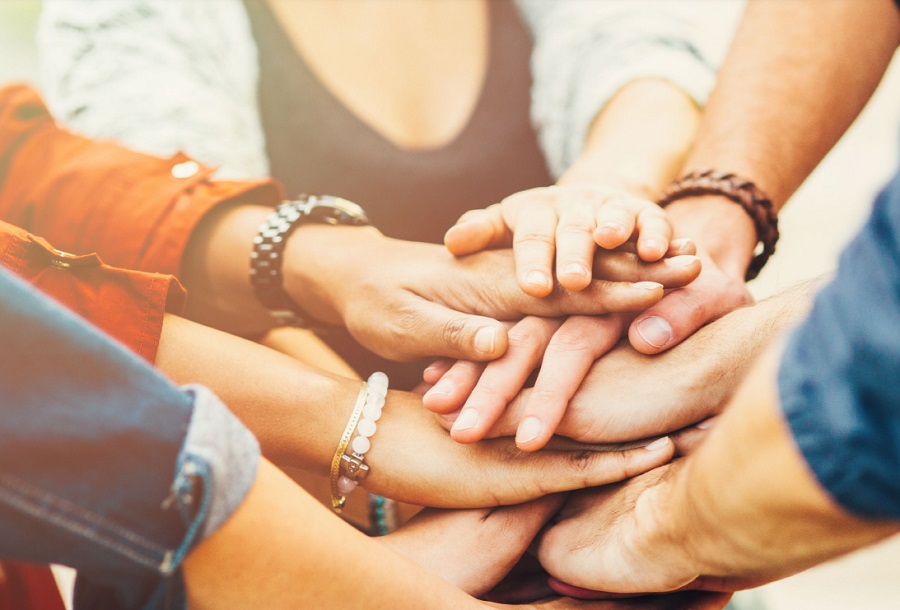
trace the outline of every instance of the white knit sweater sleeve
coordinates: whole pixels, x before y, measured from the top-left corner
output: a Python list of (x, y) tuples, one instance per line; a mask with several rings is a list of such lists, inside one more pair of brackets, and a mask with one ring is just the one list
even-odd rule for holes
[(704, 104), (713, 85), (717, 66), (721, 61), (742, 7), (742, 2), (721, 0), (717, 3), (692, 0), (518, 0), (517, 4), (534, 36), (532, 114), (548, 164), (553, 174), (558, 177), (573, 163), (582, 150), (590, 125), (608, 100), (623, 86), (636, 79), (647, 77), (665, 79), (679, 87), (700, 105)]
[(44, 90), (52, 111), (63, 124), (90, 137), (113, 138), (143, 152), (166, 156), (181, 150), (207, 164), (218, 165), (221, 178), (263, 177), (269, 173), (257, 102), (258, 60), (248, 18), (241, 0), (45, 0), (38, 37)]

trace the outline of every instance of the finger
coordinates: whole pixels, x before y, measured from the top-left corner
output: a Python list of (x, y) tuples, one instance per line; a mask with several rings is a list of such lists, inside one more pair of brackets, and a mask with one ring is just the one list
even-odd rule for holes
[(557, 279), (564, 288), (577, 291), (585, 288), (590, 282), (592, 278), (591, 268), (593, 260), (593, 253), (596, 248), (593, 236), (593, 231), (595, 227), (595, 220), (592, 208), (585, 204), (572, 207), (560, 216), (556, 231), (556, 271)]
[(452, 367), (441, 378), (423, 397), (423, 405), (430, 411), (440, 414), (445, 414), (460, 409), (475, 387), (486, 365), (482, 363), (466, 361), (456, 361)]
[(669, 249), (665, 256), (672, 257), (682, 255), (696, 255), (697, 251), (696, 245), (690, 238), (678, 238), (670, 242)]
[(432, 385), (436, 384), (445, 373), (451, 368), (455, 361), (448, 358), (439, 358), (423, 370), (423, 381)]
[(430, 301), (420, 299), (402, 315), (394, 316), (383, 324), (375, 325), (360, 342), (366, 345), (380, 347), (379, 354), (391, 360), (407, 361), (418, 358), (440, 356), (472, 361), (484, 361), (498, 358), (506, 351), (507, 343), (506, 329), (501, 322), (486, 317), (461, 313)]
[(510, 206), (506, 208), (505, 218), (507, 223), (513, 230), (513, 248), (517, 278), (520, 286), (526, 294), (536, 297), (546, 297), (553, 289), (552, 271), (555, 249), (555, 233), (558, 219), (554, 208), (536, 196), (532, 196), (530, 204), (527, 208), (523, 206), (516, 207)]
[(637, 230), (638, 234), (637, 245), (637, 252), (644, 261), (656, 261), (663, 257), (668, 250), (673, 231), (672, 225), (663, 209), (656, 204), (646, 203), (638, 215), (637, 220)]
[(439, 424), (448, 432), (449, 432), (459, 415), (461, 408), (455, 410), (448, 413), (441, 414), (437, 414), (436, 418)]
[[(495, 496), (498, 504), (510, 504), (553, 493), (603, 485), (620, 481), (641, 474), (668, 462), (674, 454), (674, 443), (667, 437), (644, 447), (621, 452), (569, 452), (545, 451), (529, 453), (523, 452), (506, 462), (509, 469), (507, 476), (509, 483), (496, 491)], [(488, 443), (503, 443), (500, 439)]]
[(516, 432), (516, 445), (524, 451), (535, 451), (542, 448), (549, 441), (563, 417), (569, 403), (594, 361), (616, 345), (626, 328), (626, 317), (619, 315), (600, 317), (575, 316), (568, 318), (553, 335), (544, 355), (536, 382), (522, 413)]
[(451, 437), (458, 442), (471, 443), (482, 439), (501, 415), (509, 402), (518, 394), (531, 373), (540, 363), (546, 348), (560, 324), (558, 320), (530, 316), (523, 319), (508, 331), (508, 348), (503, 357), (487, 365), (452, 428)]
[(595, 243), (603, 248), (610, 249), (617, 248), (629, 240), (635, 230), (636, 215), (629, 205), (621, 201), (611, 201), (598, 208), (596, 215), (596, 228), (593, 235)]
[(640, 314), (632, 323), (629, 330), (629, 339), (632, 345), (637, 351), (647, 354), (655, 354), (675, 346), (702, 326), (741, 306), (748, 304), (752, 300), (743, 285), (728, 284), (723, 286), (701, 281), (701, 278), (685, 287), (670, 292), (658, 303)]
[[(541, 528), (560, 508), (565, 498), (562, 493), (513, 506), (488, 509), (448, 510), (424, 509), (397, 531), (380, 539), (385, 544), (473, 595), (480, 595), (492, 588), (515, 566)], [(461, 562), (460, 557), (469, 557)]]
[(676, 456), (687, 456), (694, 452), (700, 446), (707, 436), (710, 429), (715, 424), (716, 416), (712, 416), (696, 424), (682, 429), (670, 435), (676, 446)]
[(635, 254), (623, 252), (612, 252), (600, 250), (594, 258), (593, 271), (594, 277), (609, 281), (631, 282), (648, 281), (657, 282), (668, 288), (677, 288), (687, 285), (698, 277), (702, 269), (702, 264), (699, 258), (693, 255), (679, 255), (652, 262), (644, 262)]
[[(604, 280), (594, 280), (587, 288), (580, 292), (565, 295), (559, 304), (561, 311), (555, 315), (572, 314), (597, 315), (611, 313), (620, 313), (642, 311), (652, 306), (664, 297), (664, 290), (662, 285), (656, 282), (649, 281), (629, 282), (612, 282)], [(581, 295), (587, 298), (580, 299)]]
[(445, 233), (444, 240), (445, 247), (456, 256), (469, 254), (489, 248), (507, 246), (511, 245), (512, 233), (506, 226), (499, 204), (495, 204), (484, 209), (471, 210), (463, 214), (454, 226)]

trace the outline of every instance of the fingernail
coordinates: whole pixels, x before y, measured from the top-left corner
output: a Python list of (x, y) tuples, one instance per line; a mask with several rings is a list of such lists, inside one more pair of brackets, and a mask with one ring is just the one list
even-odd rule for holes
[(568, 275), (575, 275), (583, 277), (590, 275), (586, 267), (580, 264), (576, 263), (572, 263), (567, 265), (563, 269), (563, 274)]
[(496, 327), (489, 326), (491, 327), (483, 327), (476, 332), (474, 339), (474, 348), (479, 352), (483, 354), (491, 354), (494, 352), (497, 333)]
[(520, 424), (518, 428), (515, 440), (517, 444), (525, 444), (535, 439), (540, 433), (542, 429), (542, 423), (537, 417), (529, 416), (524, 419)]
[(459, 431), (471, 429), (475, 427), (478, 421), (478, 411), (473, 408), (466, 408), (459, 415), (452, 427), (452, 431)]
[(670, 441), (669, 437), (663, 437), (652, 442), (646, 445), (644, 448), (649, 451), (654, 451), (659, 450), (664, 448), (668, 445)]
[(663, 287), (663, 285), (659, 283), (650, 281), (644, 281), (640, 282), (633, 283), (633, 287), (645, 289), (649, 291), (653, 291)]
[(662, 252), (666, 250), (662, 242), (654, 239), (645, 239), (647, 240), (642, 240), (641, 244), (644, 249), (653, 250), (651, 251)]
[(436, 396), (441, 395), (445, 396), (450, 394), (455, 388), (455, 386), (450, 380), (442, 379), (426, 392), (424, 396)]
[(670, 245), (676, 250), (684, 248), (690, 244), (691, 240), (688, 238), (680, 238), (672, 241)]
[(610, 233), (618, 235), (625, 232), (625, 228), (622, 224), (614, 222), (606, 222), (598, 226), (597, 230), (604, 233)]
[(636, 328), (637, 332), (646, 343), (656, 348), (662, 348), (672, 340), (673, 336), (673, 332), (671, 327), (666, 321), (661, 318), (655, 316), (646, 318), (637, 324)]
[(702, 421), (696, 424), (695, 427), (699, 429), (708, 429), (714, 425), (717, 416), (713, 416)]
[(532, 271), (527, 274), (525, 279), (525, 283), (529, 285), (545, 287), (550, 284), (550, 280), (548, 276), (544, 273), (540, 271)]
[(689, 266), (695, 263), (698, 259), (698, 257), (691, 255), (680, 255), (669, 258), (668, 261), (669, 263), (674, 265), (681, 266)]

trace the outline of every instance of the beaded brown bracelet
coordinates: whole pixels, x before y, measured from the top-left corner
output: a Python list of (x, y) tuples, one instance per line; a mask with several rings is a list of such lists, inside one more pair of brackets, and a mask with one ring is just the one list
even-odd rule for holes
[(677, 200), (689, 197), (707, 195), (719, 195), (728, 198), (741, 206), (754, 222), (757, 235), (757, 245), (754, 256), (746, 272), (746, 280), (751, 280), (757, 277), (763, 267), (774, 252), (779, 237), (778, 222), (771, 200), (751, 181), (730, 173), (717, 172), (713, 170), (690, 172), (672, 184), (664, 193), (658, 202), (663, 208)]

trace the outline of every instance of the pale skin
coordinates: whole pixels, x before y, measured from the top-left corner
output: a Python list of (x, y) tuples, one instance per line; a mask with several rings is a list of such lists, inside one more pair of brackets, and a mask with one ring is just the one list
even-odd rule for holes
[[(374, 539), (366, 537), (334, 517), (268, 462), (262, 461), (255, 482), (243, 503), (224, 525), (189, 554), (182, 567), (191, 610), (263, 607), (272, 609), (314, 607), (353, 608), (501, 608), (510, 606), (479, 601)], [(683, 596), (652, 598), (638, 602), (588, 602), (562, 598), (517, 606), (524, 608), (620, 610), (666, 610), (683, 607), (686, 602), (699, 609), (712, 610), (723, 607), (728, 595), (696, 594), (689, 600)], [(445, 533), (478, 541), (478, 533), (454, 528)], [(518, 554), (525, 550), (520, 540)]]
[[(642, 476), (614, 491), (573, 504), (569, 518), (548, 533), (541, 547), (542, 562), (562, 580), (581, 587), (625, 592), (670, 590), (685, 586), (732, 590), (778, 579), (897, 532), (897, 523), (859, 520), (838, 507), (817, 483), (796, 448), (780, 412), (775, 377), (779, 356), (774, 349), (760, 362), (696, 454), (668, 468), (668, 474)], [(699, 164), (720, 166), (723, 159), (739, 172), (757, 176), (780, 206), (851, 122), (877, 84), (900, 38), (900, 21), (894, 3), (880, 0), (866, 3), (822, 2), (750, 2), (704, 123), (709, 136), (695, 153)], [(605, 532), (602, 539), (588, 540), (586, 522)], [(600, 563), (615, 567), (604, 575), (589, 567)], [(717, 202), (707, 197), (696, 204), (711, 207)], [(778, 149), (777, 159), (767, 152)]]
[(560, 523), (549, 530), (541, 542), (540, 561), (553, 575), (568, 584), (595, 590), (626, 593), (675, 590), (684, 587), (718, 590), (734, 590), (758, 585), (787, 576), (900, 531), (900, 523), (865, 521), (852, 516), (836, 505), (813, 477), (779, 411), (776, 378), (778, 350), (771, 350), (759, 362), (696, 453), (667, 468), (613, 488), (588, 493), (568, 506)]
[[(666, 434), (698, 424), (720, 413), (754, 360), (762, 354), (773, 337), (804, 318), (819, 282), (813, 281), (798, 286), (748, 307), (736, 310), (702, 328), (684, 342), (662, 354), (652, 356), (639, 353), (626, 343), (619, 344), (604, 357), (590, 363), (586, 373), (571, 390), (571, 399), (541, 386), (543, 380), (552, 381), (568, 372), (555, 368), (577, 366), (566, 353), (548, 357), (554, 341), (547, 342), (550, 329), (532, 333), (530, 344), (515, 347), (490, 366), (500, 378), (541, 365), (535, 385), (516, 394), (503, 394), (504, 385), (477, 383), (485, 364), (438, 361), (424, 375), (429, 382), (447, 383), (448, 393), (439, 401), (434, 394), (426, 406), (440, 414), (439, 421), (447, 428), (451, 428), (464, 404), (477, 401), (497, 409), (501, 414), (484, 436), (489, 437), (515, 435), (530, 405), (538, 402), (548, 412), (563, 412), (555, 433), (585, 443), (614, 443)], [(625, 320), (612, 320), (624, 328)]]
[[(622, 88), (603, 109), (591, 129), (583, 154), (559, 181), (559, 186), (520, 193), (489, 209), (470, 212), (448, 232), (445, 241), (450, 252), (460, 255), (489, 246), (513, 245), (519, 286), (531, 295), (546, 294), (546, 287), (529, 286), (528, 276), (553, 277), (554, 259), (558, 283), (570, 290), (583, 289), (585, 274), (603, 270), (603, 262), (594, 253), (627, 244), (644, 260), (655, 260), (667, 253), (666, 264), (697, 265), (696, 249), (689, 239), (670, 240), (672, 228), (659, 208), (650, 203), (674, 177), (692, 143), (700, 111), (684, 93), (667, 82), (649, 79), (635, 81)], [(516, 439), (519, 448), (531, 452), (545, 446), (557, 427), (567, 404), (592, 364), (618, 343), (630, 318), (615, 316), (576, 316), (563, 320), (528, 318), (508, 331), (511, 355), (487, 370), (475, 362), (459, 362), (440, 383), (433, 368), (425, 374), (427, 382), (438, 384), (426, 394), (424, 403), (430, 410), (445, 414), (463, 407), (466, 415), (451, 432), (459, 442), (475, 442), (486, 435), (539, 361), (548, 371), (539, 375), (537, 389), (545, 400), (535, 401), (518, 412), (520, 416)], [(460, 397), (474, 388), (472, 396), (461, 406)], [(584, 270), (571, 276), (564, 270), (572, 266)], [(482, 380), (476, 386), (475, 379), (484, 369)]]
[[(552, 493), (621, 480), (667, 462), (675, 449), (670, 441), (623, 451), (602, 452), (557, 450), (528, 455), (517, 450), (510, 439), (497, 439), (474, 445), (460, 445), (452, 440), (430, 414), (421, 407), (421, 396), (403, 392), (390, 392), (367, 461), (372, 471), (361, 483), (369, 491), (414, 504), (439, 507), (482, 507), (520, 503)], [(265, 455), (277, 463), (327, 474), (337, 444), (359, 392), (359, 382), (314, 370), (289, 357), (239, 338), (172, 316), (167, 316), (160, 342), (156, 365), (177, 383), (200, 383), (211, 388), (258, 437)]]
[[(680, 173), (713, 168), (735, 173), (757, 182), (778, 211), (858, 115), (879, 82), (900, 40), (896, 5), (889, 0), (856, 3), (839, 0), (776, 2), (750, 1), (704, 113), (696, 143)], [(755, 229), (746, 214), (729, 200), (717, 196), (680, 200), (666, 208), (675, 226), (677, 236), (690, 236), (703, 254), (704, 272), (690, 287), (672, 293), (667, 300), (637, 316), (629, 331), (629, 338), (637, 350), (653, 354), (677, 344), (704, 323), (724, 312), (721, 307), (738, 302), (740, 285), (755, 246)], [(648, 328), (657, 328), (662, 339), (650, 342), (637, 331), (643, 322), (656, 318)]]
[[(327, 324), (345, 325), (359, 342), (387, 358), (403, 360), (435, 354), (477, 360), (490, 360), (504, 353), (507, 346), (506, 328), (497, 320), (517, 319), (530, 314), (546, 316), (644, 310), (661, 299), (665, 288), (685, 285), (700, 272), (700, 262), (693, 259), (672, 262), (666, 259), (650, 263), (638, 263), (627, 253), (607, 253), (602, 267), (604, 275), (578, 294), (558, 289), (550, 298), (529, 297), (516, 286), (511, 253), (502, 250), (479, 253), (458, 260), (437, 245), (389, 239), (372, 227), (305, 225), (294, 231), (285, 248), (283, 270), (285, 290), (315, 319)], [(205, 324), (243, 335), (258, 335), (270, 329), (272, 321), (251, 290), (246, 274), (253, 239), (270, 209), (249, 204), (233, 204), (211, 212), (194, 233), (183, 258), (182, 279), (191, 292), (188, 316)]]
[[(711, 168), (734, 172), (756, 181), (779, 209), (854, 119), (877, 85), (900, 39), (896, 6), (890, 0), (856, 3), (833, 0), (825, 2), (750, 2), (717, 85), (704, 112), (697, 141), (683, 166), (682, 173)], [(755, 230), (748, 216), (730, 200), (713, 196), (680, 200), (667, 207), (677, 238), (691, 237), (703, 264), (701, 275), (686, 287), (669, 292), (663, 300), (625, 322), (601, 324), (614, 330), (628, 322), (628, 339), (637, 351), (651, 355), (672, 348), (709, 321), (752, 301), (742, 282), (755, 244)], [(584, 361), (602, 341), (574, 336), (556, 343), (562, 353), (552, 352), (554, 359), (576, 363), (577, 371), (584, 369)], [(530, 411), (522, 416), (543, 417), (551, 423), (560, 419), (559, 405), (571, 398), (574, 382), (565, 376), (558, 384), (543, 387), (542, 395), (552, 407), (546, 416)], [(547, 438), (546, 432), (520, 447), (536, 447)], [(510, 381), (496, 394), (513, 395)], [(481, 428), (464, 440), (474, 440), (487, 429)], [(436, 404), (436, 411), (450, 408), (444, 404)], [(507, 380), (518, 380), (522, 375), (508, 375)], [(471, 388), (470, 380), (455, 385)]]

